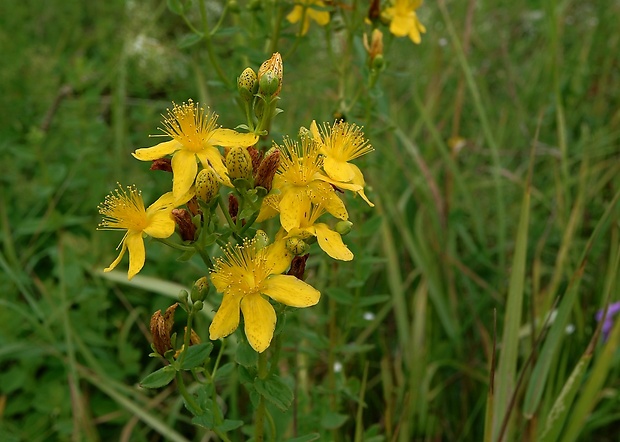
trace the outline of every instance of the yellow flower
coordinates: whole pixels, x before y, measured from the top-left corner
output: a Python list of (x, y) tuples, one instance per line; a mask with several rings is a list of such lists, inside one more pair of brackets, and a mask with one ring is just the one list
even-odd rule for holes
[(294, 24), (303, 19), (303, 23), (301, 33), (301, 35), (305, 35), (309, 29), (310, 20), (317, 22), (320, 26), (324, 26), (328, 24), (330, 20), (329, 12), (323, 9), (314, 9), (313, 6), (316, 6), (320, 8), (325, 8), (325, 3), (321, 0), (301, 0), (299, 4), (295, 5), (293, 10), (286, 17), (288, 21)]
[(398, 37), (408, 36), (414, 43), (419, 44), (421, 41), (421, 33), (426, 33), (426, 28), (419, 20), (415, 11), (423, 4), (422, 0), (395, 0), (393, 6), (389, 7), (384, 11), (384, 15), (390, 22), (390, 32)]
[(282, 225), (287, 232), (285, 236), (280, 234), (279, 237), (284, 241), (289, 238), (297, 238), (306, 239), (312, 236), (316, 237), (320, 248), (332, 258), (345, 261), (349, 261), (353, 259), (353, 254), (342, 241), (341, 235), (337, 232), (330, 229), (328, 225), (323, 223), (317, 223), (318, 218), (326, 212), (324, 206), (320, 204), (316, 205), (307, 200), (300, 200), (299, 203), (302, 208), (299, 219), (293, 219), (287, 218), (287, 224)]
[(98, 228), (100, 230), (127, 230), (119, 246), (121, 250), (117, 258), (103, 271), (108, 272), (115, 268), (121, 260), (126, 250), (129, 250), (129, 262), (128, 279), (132, 279), (143, 267), (145, 260), (145, 248), (142, 234), (157, 238), (167, 238), (175, 232), (175, 222), (170, 213), (175, 206), (175, 200), (171, 192), (165, 194), (146, 209), (140, 192), (133, 186), (127, 186), (126, 191), (119, 183), (119, 188), (114, 192), (110, 193), (99, 207), (99, 212), (103, 215), (103, 219)]
[(229, 335), (237, 329), (240, 319), (240, 309), (243, 314), (246, 334), (249, 344), (259, 353), (265, 351), (270, 345), (276, 325), (276, 312), (265, 296), (283, 304), (295, 307), (307, 307), (317, 304), (321, 293), (308, 284), (293, 276), (280, 274), (290, 265), (292, 257), (281, 242), (259, 249), (255, 240), (246, 241), (241, 245), (231, 246), (224, 250), (224, 257), (217, 260), (211, 275), (211, 279), (218, 292), (223, 293), (223, 300), (209, 328), (211, 341)]
[(341, 121), (337, 122), (331, 127), (326, 124), (320, 130), (314, 120), (309, 128), (314, 140), (320, 145), (320, 153), (324, 155), (323, 168), (327, 175), (332, 179), (331, 183), (339, 187), (356, 192), (371, 206), (375, 206), (369, 201), (364, 192), (365, 181), (361, 170), (355, 165), (348, 162), (375, 150), (365, 138), (361, 128)]
[(218, 175), (220, 180), (225, 184), (232, 187), (220, 151), (214, 146), (235, 147), (239, 146), (246, 147), (255, 144), (258, 139), (256, 135), (240, 133), (230, 129), (218, 128), (216, 124), (218, 116), (199, 107), (198, 103), (189, 100), (181, 105), (173, 104), (173, 108), (164, 118), (162, 131), (173, 139), (149, 148), (138, 149), (132, 154), (135, 158), (145, 161), (153, 160), (172, 155), (173, 187), (173, 194), (177, 198), (186, 193), (193, 184), (198, 171), (197, 157), (205, 168), (212, 167)]
[(280, 164), (276, 175), (273, 181), (273, 188), (280, 192), (264, 202), (257, 221), (266, 219), (275, 213), (271, 208), (277, 207), (282, 225), (289, 225), (302, 217), (301, 212), (303, 208), (301, 202), (305, 205), (309, 201), (318, 204), (322, 204), (329, 213), (338, 218), (344, 220), (348, 219), (348, 213), (344, 204), (338, 196), (330, 183), (341, 184), (332, 180), (321, 172), (323, 162), (319, 152), (319, 145), (309, 137), (302, 137), (301, 144), (285, 138), (284, 145), (279, 147), (280, 151)]

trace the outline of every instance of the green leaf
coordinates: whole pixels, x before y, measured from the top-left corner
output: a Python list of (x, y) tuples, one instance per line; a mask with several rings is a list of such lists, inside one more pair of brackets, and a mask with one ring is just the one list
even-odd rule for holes
[(201, 41), (203, 37), (203, 35), (199, 34), (186, 34), (178, 41), (177, 46), (180, 48), (186, 48), (194, 45)]
[(235, 363), (231, 362), (226, 364), (225, 364), (218, 369), (214, 377), (214, 382), (216, 381), (220, 381), (224, 379), (231, 374), (234, 369), (235, 365)]
[(239, 344), (236, 351), (235, 357), (235, 361), (239, 364), (245, 367), (253, 367), (257, 365), (258, 355), (256, 351), (245, 341)]
[(170, 11), (177, 15), (183, 15), (184, 13), (184, 9), (181, 0), (167, 0), (167, 6)]
[(203, 343), (191, 346), (186, 350), (186, 354), (181, 369), (188, 370), (201, 365), (205, 362), (211, 352), (213, 348), (213, 344), (209, 342), (210, 343)]
[(278, 376), (273, 374), (264, 379), (256, 379), (254, 385), (259, 394), (260, 394), (266, 399), (282, 411), (286, 411), (291, 405), (293, 398), (293, 393), (289, 386)]
[(209, 430), (214, 428), (214, 418), (213, 414), (210, 410), (206, 410), (206, 412), (200, 415), (193, 417), (191, 422), (195, 425), (200, 426)]
[(242, 426), (244, 422), (240, 420), (233, 420), (226, 419), (224, 422), (216, 427), (219, 431), (224, 432), (226, 432), (234, 430)]
[(152, 388), (150, 389), (160, 388), (169, 384), (174, 378), (176, 374), (176, 370), (171, 366), (166, 366), (150, 374), (143, 379), (140, 384), (144, 388)]
[(349, 416), (333, 412), (329, 412), (323, 416), (320, 423), (321, 427), (329, 430), (333, 430), (338, 428), (344, 424), (347, 420)]

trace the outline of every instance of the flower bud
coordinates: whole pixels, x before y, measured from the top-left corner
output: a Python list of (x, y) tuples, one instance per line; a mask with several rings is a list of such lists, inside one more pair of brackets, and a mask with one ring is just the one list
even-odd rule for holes
[[(383, 68), (384, 63), (383, 54), (383, 35), (381, 31), (376, 27), (371, 34), (370, 42), (369, 42), (367, 34), (364, 34), (363, 39), (363, 43), (369, 57), (369, 64), (375, 69), (379, 69)], [(377, 61), (377, 66), (375, 66), (375, 60), (380, 57), (381, 61)]]
[(269, 238), (266, 232), (262, 230), (257, 230), (254, 237), (255, 242), (257, 251), (258, 250), (262, 249), (265, 247), (269, 244)]
[(258, 90), (258, 84), (257, 75), (252, 68), (248, 67), (241, 74), (237, 79), (237, 87), (240, 95), (243, 100), (247, 102), (251, 102), (253, 100), (254, 96)]
[(196, 303), (198, 301), (204, 301), (206, 298), (210, 289), (208, 279), (205, 275), (196, 281), (193, 286), (191, 290), (191, 294), (190, 294), (192, 302)]
[(183, 241), (194, 241), (195, 235), (197, 229), (192, 220), (191, 214), (187, 210), (183, 209), (173, 209), (171, 212), (172, 217), (173, 217), (178, 228), (179, 233)]
[(159, 170), (168, 172), (172, 172), (171, 162), (171, 158), (158, 158), (160, 159), (153, 160), (151, 165), (150, 170)]
[(202, 301), (201, 300), (197, 300), (199, 301), (194, 302), (192, 306), (192, 310), (193, 312), (197, 312), (203, 309), (204, 305)]
[(196, 196), (207, 203), (211, 201), (218, 195), (220, 187), (220, 183), (214, 171), (210, 168), (205, 168), (200, 171), (197, 176), (195, 182)]
[(153, 346), (156, 352), (163, 356), (167, 351), (173, 348), (171, 342), (170, 333), (174, 324), (174, 313), (179, 304), (175, 303), (167, 309), (163, 316), (160, 309), (152, 315), (150, 323), (150, 329), (153, 341)]
[(239, 207), (239, 203), (236, 197), (236, 196), (231, 193), (230, 192), (228, 199), (228, 210), (229, 214), (233, 220), (234, 221), (235, 221), (238, 214)]
[(248, 179), (252, 177), (252, 158), (246, 147), (232, 147), (226, 157), (226, 165), (230, 179), (233, 180), (240, 178)]
[(301, 256), (295, 256), (291, 262), (291, 266), (287, 274), (290, 275), (295, 276), (297, 279), (302, 280), (305, 272), (306, 262), (310, 254), (306, 254)]
[(347, 235), (352, 229), (353, 223), (347, 220), (337, 222), (335, 227), (335, 231), (341, 235)]
[(270, 59), (263, 62), (258, 71), (259, 90), (261, 94), (274, 97), (280, 93), (283, 76), (283, 69), (282, 60), (280, 54), (275, 52)]
[(273, 148), (268, 151), (260, 164), (256, 173), (255, 185), (265, 188), (269, 192), (272, 187), (272, 182), (280, 163), (280, 150)]
[(296, 237), (292, 237), (287, 239), (286, 243), (286, 247), (288, 251), (297, 256), (305, 254), (309, 250), (309, 245), (305, 241), (300, 238)]

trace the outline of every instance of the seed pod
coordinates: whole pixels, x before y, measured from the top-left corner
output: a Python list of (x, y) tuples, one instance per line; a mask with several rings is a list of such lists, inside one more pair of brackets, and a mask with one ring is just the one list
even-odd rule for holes
[(257, 186), (263, 187), (269, 191), (271, 191), (273, 179), (280, 163), (280, 150), (271, 148), (267, 153), (260, 164), (256, 173), (255, 184)]

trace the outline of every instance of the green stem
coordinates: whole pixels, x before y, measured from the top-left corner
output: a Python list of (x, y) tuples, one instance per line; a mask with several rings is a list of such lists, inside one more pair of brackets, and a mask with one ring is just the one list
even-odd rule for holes
[[(264, 395), (260, 395), (259, 399), (259, 403), (256, 411), (255, 420), (255, 425), (254, 438), (255, 442), (264, 442), (264, 422), (266, 410)], [(264, 379), (268, 376), (267, 366), (266, 351), (258, 354), (258, 379)]]
[(201, 257), (203, 261), (209, 269), (213, 267), (213, 263), (209, 255), (208, 255), (203, 247), (197, 243), (195, 243), (194, 246), (195, 249)]
[(201, 16), (202, 20), (203, 34), (205, 41), (205, 45), (207, 49), (208, 56), (211, 63), (216, 72), (227, 88), (232, 88), (232, 84), (230, 80), (226, 75), (219, 64), (219, 63), (212, 45), (211, 34), (208, 27), (207, 14), (205, 3), (205, 1), (199, 1), (200, 11)]
[(218, 203), (231, 229), (235, 230), (235, 224), (231, 217), (227, 207), (225, 206), (223, 198), (220, 193), (218, 197)]
[(176, 375), (177, 385), (179, 391), (183, 397), (185, 401), (189, 406), (190, 410), (196, 410), (196, 411), (201, 409), (199, 405), (191, 393), (187, 389), (184, 382), (181, 371), (177, 371)]
[(192, 246), (188, 246), (180, 244), (175, 243), (165, 238), (153, 238), (156, 240), (174, 249), (179, 250), (186, 252), (191, 251), (195, 248)]

